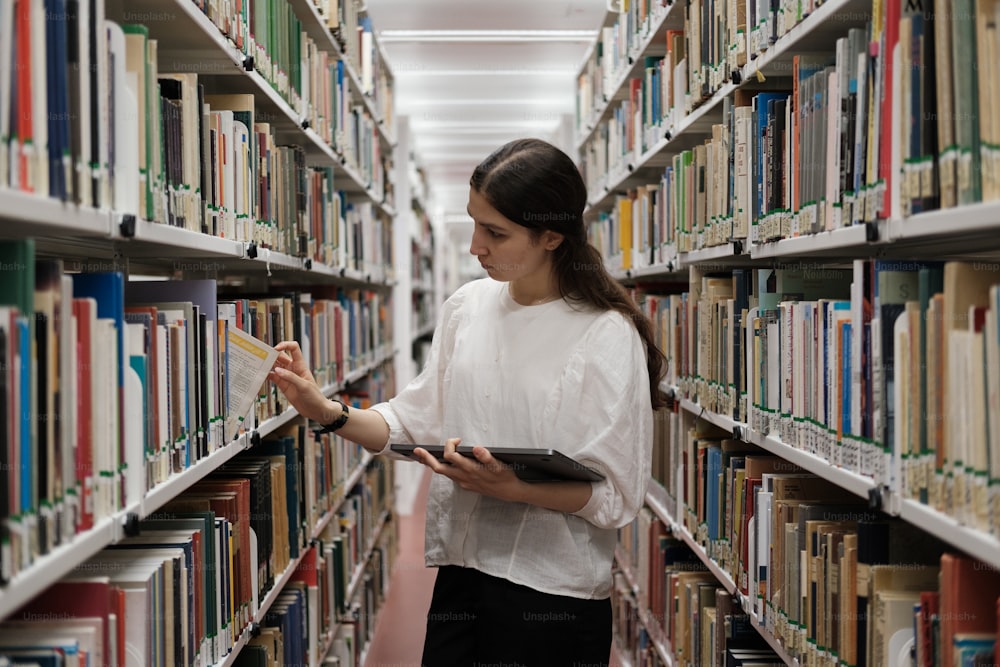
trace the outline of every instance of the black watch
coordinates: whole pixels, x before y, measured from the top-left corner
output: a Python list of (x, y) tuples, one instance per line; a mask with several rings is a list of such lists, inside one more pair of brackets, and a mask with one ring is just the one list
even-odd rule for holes
[(335, 398), (330, 400), (332, 400), (340, 404), (342, 408), (342, 413), (336, 420), (323, 426), (320, 432), (325, 433), (335, 432), (347, 423), (349, 416), (349, 409), (347, 404), (338, 399)]

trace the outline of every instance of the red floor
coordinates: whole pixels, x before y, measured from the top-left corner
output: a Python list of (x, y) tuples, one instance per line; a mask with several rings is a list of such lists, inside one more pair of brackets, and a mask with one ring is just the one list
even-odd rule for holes
[[(428, 470), (421, 483), (412, 515), (399, 515), (399, 552), (390, 584), (388, 596), (379, 616), (375, 634), (367, 655), (364, 667), (419, 667), (425, 629), (424, 625), (434, 583), (435, 571), (424, 566), (424, 513), (431, 474)], [(620, 661), (613, 654), (610, 667), (620, 667)]]

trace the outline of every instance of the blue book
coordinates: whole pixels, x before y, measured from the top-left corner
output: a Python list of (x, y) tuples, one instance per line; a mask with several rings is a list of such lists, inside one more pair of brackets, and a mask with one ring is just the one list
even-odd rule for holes
[(850, 362), (851, 356), (851, 346), (852, 326), (851, 322), (841, 322), (841, 328), (842, 334), (841, 351), (841, 427), (844, 435), (852, 434), (851, 409), (851, 366)]
[(707, 447), (706, 456), (706, 482), (705, 486), (707, 495), (705, 506), (706, 521), (708, 529), (708, 540), (713, 541), (719, 539), (719, 527), (720, 523), (719, 510), (720, 478), (722, 471), (722, 450), (717, 444)]
[(766, 154), (766, 133), (768, 125), (768, 104), (776, 100), (786, 100), (789, 93), (774, 93), (762, 92), (754, 96), (752, 104), (754, 133), (752, 139), (756, 157), (753, 161), (753, 177), (756, 190), (751, 218), (755, 221), (767, 212), (763, 189), (764, 171), (767, 167)]

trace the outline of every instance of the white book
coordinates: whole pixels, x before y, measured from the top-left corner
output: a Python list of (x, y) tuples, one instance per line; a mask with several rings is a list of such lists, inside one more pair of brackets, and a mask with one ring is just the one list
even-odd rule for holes
[(867, 269), (867, 261), (862, 259), (853, 260), (853, 281), (851, 287), (851, 319), (852, 323), (851, 336), (851, 391), (850, 420), (852, 435), (860, 435), (861, 409), (861, 394), (862, 372), (863, 324), (864, 276)]
[[(791, 420), (793, 409), (793, 390), (795, 343), (795, 318), (796, 302), (781, 302), (779, 306), (779, 329), (781, 333), (781, 339), (779, 345), (780, 356), (779, 361), (780, 367), (779, 403), (775, 406), (780, 412), (783, 425)], [(782, 440), (787, 444), (794, 445), (787, 437), (787, 428), (783, 428)]]
[[(868, 76), (868, 54), (862, 50), (857, 55), (856, 71), (857, 75), (857, 90), (855, 114), (856, 120), (854, 142), (854, 191), (857, 203), (852, 218), (852, 222), (864, 220), (865, 211), (863, 206), (865, 182), (861, 179), (861, 169), (865, 165), (866, 157), (865, 145), (867, 137), (867, 119), (868, 103), (867, 98)], [(877, 141), (877, 136), (872, 138)]]
[[(97, 53), (96, 62), (90, 62), (89, 66), (96, 72), (96, 90), (92, 87), (90, 92), (92, 113), (97, 109), (97, 135), (91, 134), (91, 173), (92, 182), (96, 182), (98, 200), (93, 203), (97, 207), (105, 209), (112, 207), (108, 175), (109, 150), (112, 120), (110, 116), (109, 94), (110, 94), (107, 35), (105, 28), (105, 3), (91, 0), (90, 15), (91, 32), (93, 44), (93, 51)], [(95, 154), (98, 160), (92, 159)]]
[(109, 84), (114, 101), (115, 117), (109, 128), (111, 142), (115, 149), (109, 156), (113, 161), (110, 165), (112, 208), (118, 212), (136, 214), (140, 213), (138, 196), (139, 180), (139, 152), (138, 107), (135, 90), (135, 75), (128, 73), (126, 67), (127, 47), (124, 33), (119, 25), (111, 21), (105, 21), (109, 56)]
[(769, 427), (763, 431), (767, 436), (777, 427), (779, 411), (781, 406), (781, 331), (778, 317), (768, 318), (767, 325), (767, 347), (766, 353), (767, 395), (764, 402), (773, 418)]
[(93, 392), (92, 397), (111, 396), (112, 400), (92, 400), (94, 411), (93, 420), (94, 428), (93, 451), (94, 517), (95, 523), (100, 519), (110, 515), (116, 508), (114, 489), (114, 480), (118, 470), (117, 403), (116, 399), (118, 366), (116, 362), (117, 332), (114, 321), (106, 318), (99, 318), (94, 321), (91, 335), (92, 347), (92, 368), (91, 372)]
[(762, 617), (772, 596), (772, 584), (770, 575), (771, 523), (771, 504), (773, 495), (772, 491), (758, 490), (754, 515), (756, 527), (757, 562), (755, 572), (755, 578), (765, 577), (765, 582), (763, 589), (763, 600), (756, 599), (761, 587), (750, 593), (751, 599), (755, 601), (757, 614)]
[[(141, 502), (147, 490), (145, 480), (145, 443), (146, 406), (143, 399), (146, 394), (147, 383), (151, 381), (149, 370), (146, 366), (149, 362), (145, 342), (146, 331), (144, 325), (137, 323), (125, 323), (124, 341), (126, 362), (124, 368), (124, 403), (122, 412), (125, 443), (125, 505)], [(135, 366), (145, 370), (145, 375), (141, 377)]]
[(153, 468), (156, 472), (156, 482), (164, 481), (170, 474), (171, 422), (170, 399), (170, 375), (168, 371), (169, 356), (168, 351), (168, 343), (169, 335), (167, 326), (156, 323), (154, 329), (159, 353), (157, 359), (158, 396), (156, 409), (158, 417), (158, 430), (153, 450), (154, 464)]
[(220, 148), (225, 145), (225, 150), (220, 157), (219, 167), (222, 173), (222, 185), (223, 195), (221, 204), (225, 223), (226, 238), (241, 240), (236, 235), (236, 190), (235, 147), (235, 136), (233, 112), (228, 110), (221, 110), (212, 112), (219, 115), (220, 125), (220, 132), (223, 138), (219, 142)]
[(949, 514), (963, 522), (968, 521), (966, 497), (965, 467), (970, 458), (968, 445), (971, 392), (969, 377), (970, 352), (972, 344), (972, 335), (966, 330), (954, 329), (949, 334), (945, 343), (948, 348), (947, 368), (949, 392), (945, 397), (945, 409), (955, 417), (950, 421), (953, 430), (950, 435), (945, 466), (946, 488), (946, 508)]
[(753, 322), (758, 317), (759, 310), (756, 306), (747, 311), (745, 321), (746, 325), (745, 329), (744, 360), (744, 372), (747, 379), (747, 396), (748, 412), (751, 412), (753, 408), (759, 405), (759, 378), (754, 340)]
[(233, 212), (235, 219), (237, 240), (248, 240), (252, 238), (252, 211), (250, 201), (250, 194), (253, 188), (250, 158), (250, 137), (249, 132), (245, 124), (234, 119), (232, 123), (233, 153), (234, 205)]
[(31, 181), (30, 188), (34, 192), (47, 197), (49, 193), (48, 150), (48, 120), (49, 104), (47, 92), (46, 14), (45, 3), (36, 1), (30, 4), (31, 10), (30, 22), (31, 80), (32, 142), (21, 147), (28, 160)]
[[(985, 335), (987, 390), (987, 404), (986, 413), (989, 417), (988, 446), (991, 479), (1000, 479), (1000, 285), (995, 285), (990, 288), (989, 302), (990, 306), (986, 316)], [(993, 521), (1000, 521), (999, 515)]]
[(207, 377), (205, 402), (208, 406), (207, 423), (208, 450), (210, 453), (218, 449), (224, 444), (221, 427), (218, 420), (219, 414), (217, 399), (219, 388), (219, 357), (217, 352), (219, 345), (217, 321), (211, 317), (212, 313), (206, 313), (206, 324), (204, 334), (204, 363), (207, 368), (206, 373)]
[(896, 473), (895, 480), (902, 480), (902, 458), (900, 454), (905, 451), (904, 444), (909, 436), (909, 419), (907, 418), (909, 407), (908, 387), (910, 382), (919, 382), (918, 378), (909, 378), (910, 365), (906, 357), (910, 348), (910, 336), (909, 317), (904, 313), (895, 319), (893, 335), (894, 359), (894, 386), (892, 396), (886, 396), (886, 401), (893, 401), (896, 426), (893, 431), (893, 442), (885, 443), (893, 453), (892, 460), (892, 466)]
[[(988, 435), (987, 431), (986, 358), (984, 347), (984, 329), (976, 332), (974, 328), (976, 306), (971, 306), (969, 313), (969, 349), (967, 350), (968, 370), (965, 381), (968, 387), (967, 457), (965, 467), (966, 481), (969, 486), (969, 520), (972, 525), (981, 530), (988, 530), (989, 526), (987, 478), (989, 469)], [(996, 338), (991, 343), (996, 346)]]

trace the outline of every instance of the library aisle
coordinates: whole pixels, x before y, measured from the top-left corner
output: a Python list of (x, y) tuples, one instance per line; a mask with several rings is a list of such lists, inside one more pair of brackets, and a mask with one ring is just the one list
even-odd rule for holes
[(381, 610), (370, 649), (364, 667), (400, 667), (419, 666), (424, 637), (426, 612), (430, 602), (436, 571), (424, 566), (424, 540), (425, 510), (431, 472), (427, 470), (420, 479), (418, 492), (411, 512), (400, 511), (398, 515), (398, 552), (385, 603)]

